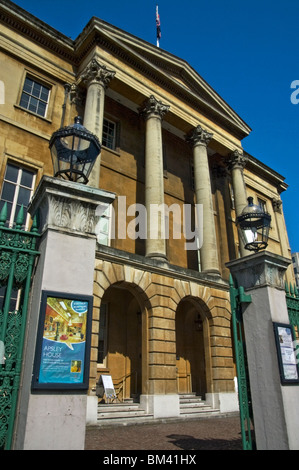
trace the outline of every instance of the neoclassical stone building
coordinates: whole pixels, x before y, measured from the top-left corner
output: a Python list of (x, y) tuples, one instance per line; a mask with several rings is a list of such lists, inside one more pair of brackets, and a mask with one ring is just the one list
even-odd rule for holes
[[(58, 128), (72, 124), (75, 116), (82, 116), (84, 126), (100, 139), (103, 147), (88, 184), (111, 193), (111, 200), (98, 224), (98, 238), (94, 269), (94, 302), (89, 394), (91, 403), (96, 402), (95, 387), (101, 374), (110, 374), (121, 399), (133, 396), (156, 416), (177, 416), (179, 412), (179, 394), (194, 392), (221, 411), (238, 410), (234, 379), (236, 374), (231, 333), (231, 320), (227, 262), (247, 254), (237, 238), (236, 218), (247, 204), (247, 196), (253, 196), (255, 202), (265, 207), (272, 217), (269, 250), (290, 258), (290, 251), (280, 195), (287, 187), (283, 177), (244, 150), (242, 142), (252, 130), (186, 61), (93, 17), (74, 41), (7, 0), (0, 0), (0, 40), (1, 82), (4, 98), (0, 105), (0, 203), (9, 202), (9, 217), (12, 224), (19, 204), (28, 202), (43, 175), (54, 176), (49, 149), (50, 137)], [(187, 243), (194, 231), (196, 217), (202, 222), (200, 234), (191, 247)], [(156, 217), (151, 217), (151, 208), (160, 206)], [(165, 222), (170, 236), (164, 236)], [(289, 267), (288, 280), (294, 279)], [(202, 207), (202, 212), (196, 214), (196, 207)]]

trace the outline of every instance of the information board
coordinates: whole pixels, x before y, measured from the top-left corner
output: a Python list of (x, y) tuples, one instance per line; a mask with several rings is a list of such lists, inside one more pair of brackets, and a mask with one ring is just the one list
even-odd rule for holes
[(42, 296), (34, 369), (32, 389), (49, 389), (53, 388), (66, 389), (87, 389), (89, 384), (89, 366), (92, 310), (93, 297), (81, 295), (43, 291)]
[(282, 384), (299, 384), (299, 378), (298, 361), (296, 355), (295, 346), (295, 340), (293, 334), (293, 329), (291, 325), (287, 324), (277, 323), (273, 323), (277, 351), (280, 375)]
[(102, 382), (105, 392), (106, 398), (111, 399), (117, 398), (115, 392), (113, 383), (112, 378), (110, 375), (101, 375), (100, 382)]

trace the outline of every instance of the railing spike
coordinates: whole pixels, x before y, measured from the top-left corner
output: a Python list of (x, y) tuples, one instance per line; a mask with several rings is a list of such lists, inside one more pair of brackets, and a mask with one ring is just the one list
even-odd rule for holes
[(290, 283), (290, 295), (293, 296), (294, 296), (294, 291), (292, 283)]
[(19, 211), (19, 212), (16, 219), (16, 229), (20, 229), (22, 226), (24, 222), (24, 208), (22, 204)]
[(289, 294), (288, 284), (286, 280), (285, 282), (285, 290), (286, 294)]
[(31, 229), (30, 231), (34, 233), (38, 233), (38, 218), (36, 214), (33, 219)]

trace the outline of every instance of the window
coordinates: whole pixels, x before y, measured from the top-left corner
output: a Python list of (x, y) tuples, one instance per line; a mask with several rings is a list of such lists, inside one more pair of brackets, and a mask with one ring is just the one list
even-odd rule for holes
[(102, 145), (110, 149), (114, 150), (116, 147), (116, 123), (104, 118), (103, 125)]
[[(17, 289), (13, 289), (11, 293), (10, 300), (9, 308), (9, 312), (11, 312), (18, 309), (19, 307), (19, 301), (20, 297)], [(5, 298), (6, 290), (7, 289), (6, 286), (2, 286), (1, 288), (0, 286), (0, 309), (1, 311), (4, 307)]]
[(266, 202), (263, 200), (259, 198), (257, 198), (258, 204), (259, 207), (265, 212), (267, 212), (266, 206)]
[(20, 102), (20, 106), (40, 116), (44, 117), (46, 116), (50, 93), (50, 87), (44, 85), (27, 76), (25, 80), (21, 97)]
[(100, 215), (100, 218), (95, 228), (95, 232), (97, 237), (97, 243), (107, 246), (111, 245), (110, 244), (111, 236), (112, 212), (112, 208), (110, 204), (108, 205), (104, 203), (99, 205), (97, 210), (96, 215)]
[[(26, 210), (33, 192), (35, 181), (35, 173), (27, 169), (8, 162), (6, 169), (5, 175), (3, 183), (0, 201), (0, 212), (6, 201), (8, 210), (7, 223), (9, 227), (13, 226), (21, 206)], [(27, 216), (27, 223), (24, 224), (26, 228), (29, 218)]]
[(105, 366), (106, 357), (107, 353), (107, 334), (108, 312), (108, 308), (107, 304), (103, 303), (102, 303), (100, 307), (99, 331), (98, 344), (98, 355), (97, 360), (98, 364)]

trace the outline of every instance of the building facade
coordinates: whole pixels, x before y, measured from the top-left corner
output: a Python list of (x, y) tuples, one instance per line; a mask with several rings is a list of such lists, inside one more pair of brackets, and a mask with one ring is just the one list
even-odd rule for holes
[[(291, 256), (280, 195), (288, 188), (283, 177), (244, 150), (242, 142), (252, 130), (187, 62), (94, 17), (74, 41), (7, 0), (0, 0), (0, 21), (1, 101), (0, 108), (0, 210), (5, 201), (10, 209), (8, 224), (12, 224), (21, 204), (26, 207), (43, 175), (54, 176), (49, 147), (50, 137), (58, 128), (72, 124), (76, 115), (82, 116), (84, 126), (101, 140), (102, 148), (88, 184), (114, 194), (113, 202), (102, 210), (98, 225), (94, 272), (94, 297), (89, 396), (94, 400), (96, 384), (101, 374), (110, 374), (120, 399), (135, 396), (145, 408), (154, 410), (155, 416), (176, 416), (179, 412), (179, 394), (195, 392), (221, 411), (237, 410), (238, 406), (234, 382), (236, 373), (231, 335), (231, 320), (227, 262), (248, 253), (239, 242), (236, 219), (246, 205), (248, 195), (268, 211), (272, 218), (268, 250), (286, 257)], [(294, 281), (293, 270), (289, 267), (286, 280)], [(195, 220), (202, 222), (199, 233), (195, 234)], [(160, 208), (153, 215), (151, 208)]]

